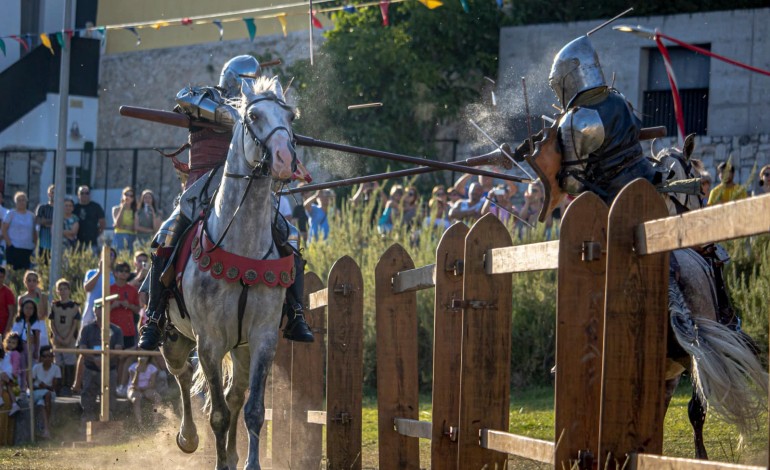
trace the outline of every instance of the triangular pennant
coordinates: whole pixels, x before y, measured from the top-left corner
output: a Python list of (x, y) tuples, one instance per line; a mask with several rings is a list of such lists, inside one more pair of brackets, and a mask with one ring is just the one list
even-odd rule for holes
[(256, 34), (256, 30), (257, 30), (254, 18), (243, 18), (244, 23), (245, 22), (248, 32), (251, 41), (253, 41)]
[(470, 8), (467, 0), (460, 0), (462, 7), (465, 12), (466, 13), (470, 13)]
[(46, 33), (41, 33), (40, 35), (41, 43), (47, 48), (48, 48), (52, 55), (54, 55), (55, 54), (53, 48), (52, 49), (52, 44), (49, 37)]
[(287, 37), (287, 26), (286, 13), (283, 13), (276, 16), (276, 17), (279, 21), (281, 25), (282, 31), (284, 37)]
[(161, 27), (165, 27), (170, 25), (170, 23), (165, 21), (159, 21), (150, 26), (154, 29), (160, 29)]
[(4, 56), (6, 56), (6, 49), (5, 42), (0, 37), (0, 50), (2, 50)]
[(71, 43), (71, 41), (75, 33), (75, 31), (67, 29), (68, 30), (64, 30), (64, 33)]
[(216, 26), (217, 26), (219, 33), (219, 40), (222, 41), (223, 39), (223, 26), (221, 20), (213, 20), (212, 23), (213, 24)]
[(349, 4), (345, 6), (344, 5), (343, 10), (347, 13), (356, 13), (356, 7), (353, 5)]
[(22, 45), (25, 51), (29, 51), (29, 46), (25, 40), (18, 36), (14, 35), (10, 35), (9, 37), (17, 42)]
[(187, 26), (192, 25), (193, 23), (193, 22), (190, 18), (186, 17), (181, 20), (181, 24)]
[(61, 48), (63, 49), (65, 48), (64, 37), (63, 33), (61, 32), (57, 32), (55, 35), (57, 41)]
[(311, 15), (311, 20), (314, 27), (318, 29), (323, 29), (323, 26), (316, 16), (317, 12), (316, 10), (312, 10)]
[(124, 29), (129, 31), (133, 33), (136, 37), (137, 40), (136, 43), (137, 48), (141, 43), (141, 38), (136, 28), (134, 27), (125, 27)]
[(434, 9), (443, 5), (443, 4), (444, 3), (439, 0), (419, 0), (423, 5), (430, 9)]
[(384, 0), (380, 1), (379, 5), (381, 12), (382, 18), (382, 22), (383, 26), (389, 26), (388, 12), (390, 1), (388, 0)]

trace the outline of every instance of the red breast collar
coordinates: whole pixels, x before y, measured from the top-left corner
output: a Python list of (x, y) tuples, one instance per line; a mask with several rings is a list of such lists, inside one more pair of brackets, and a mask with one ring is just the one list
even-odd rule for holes
[(286, 288), (293, 284), (295, 278), (294, 253), (278, 259), (264, 260), (253, 259), (230, 253), (219, 247), (212, 250), (214, 244), (208, 236), (203, 231), (203, 221), (199, 221), (192, 243), (192, 257), (201, 271), (209, 271), (215, 279), (224, 279), (228, 282), (242, 281), (246, 285), (252, 285), (260, 282), (270, 287), (280, 286)]

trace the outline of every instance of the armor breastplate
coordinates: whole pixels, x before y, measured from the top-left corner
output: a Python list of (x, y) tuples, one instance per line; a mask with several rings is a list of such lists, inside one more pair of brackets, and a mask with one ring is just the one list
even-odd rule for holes
[(562, 187), (572, 194), (582, 191), (582, 185), (570, 175), (571, 170), (577, 170), (578, 177), (601, 188), (622, 170), (643, 158), (643, 154), (639, 139), (641, 122), (623, 96), (616, 92), (610, 92), (606, 99), (596, 103), (579, 106), (570, 110), (562, 119), (559, 125), (559, 132), (565, 166)]

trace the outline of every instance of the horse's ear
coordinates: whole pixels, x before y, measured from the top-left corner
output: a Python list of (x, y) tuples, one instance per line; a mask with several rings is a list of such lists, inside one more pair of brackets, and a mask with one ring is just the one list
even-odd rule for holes
[(683, 149), (683, 154), (685, 158), (689, 160), (694, 150), (695, 142), (695, 138), (696, 134), (691, 132), (685, 139)]
[(273, 90), (276, 95), (281, 101), (285, 101), (285, 98), (282, 85), (280, 83), (276, 78), (273, 82)]

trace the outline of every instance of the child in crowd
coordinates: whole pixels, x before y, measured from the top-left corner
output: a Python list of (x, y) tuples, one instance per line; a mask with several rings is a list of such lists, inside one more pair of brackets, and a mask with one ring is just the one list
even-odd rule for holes
[(148, 400), (157, 405), (161, 402), (161, 398), (155, 387), (155, 383), (158, 370), (149, 360), (148, 356), (139, 356), (138, 361), (133, 363), (128, 369), (130, 377), (128, 391), (128, 397), (132, 404), (135, 417), (138, 425), (142, 425), (141, 404), (143, 398)]
[[(36, 303), (38, 314), (40, 319), (44, 319), (48, 317), (48, 297), (39, 289), (40, 277), (36, 271), (29, 270), (24, 273), (24, 283), (26, 290), (19, 296), (17, 304), (20, 310), (22, 302), (28, 299), (32, 299)], [(48, 338), (41, 338), (42, 342), (41, 345), (49, 345)]]
[[(17, 351), (6, 351), (4, 347), (0, 347), (0, 406), (3, 410), (8, 411), (8, 416), (12, 416), (21, 409), (16, 401), (19, 390), (17, 374), (15, 372), (11, 354)], [(10, 408), (6, 407), (6, 403), (10, 403)]]
[(3, 349), (6, 357), (9, 357), (12, 370), (12, 377), (15, 383), (12, 387), (12, 390), (15, 397), (18, 397), (21, 388), (19, 384), (26, 384), (26, 372), (22, 367), (22, 356), (21, 352), (22, 348), (21, 341), (19, 334), (15, 332), (9, 332), (6, 336), (3, 342)]
[[(39, 347), (46, 344), (41, 342), (45, 338), (47, 344), (47, 329), (44, 321), (39, 319), (38, 314), (37, 305), (35, 301), (31, 299), (26, 299), (22, 303), (11, 331), (18, 333), (21, 345), (21, 359), (22, 369), (27, 370), (30, 365), (27, 360), (27, 347), (32, 351), (33, 363), (38, 359)], [(25, 380), (22, 384), (22, 388), (27, 385)]]
[[(54, 348), (75, 348), (80, 327), (81, 313), (80, 305), (71, 299), (71, 285), (67, 279), (62, 278), (57, 281), (56, 290), (58, 299), (52, 305), (49, 317)], [(64, 386), (60, 391), (60, 395), (67, 396), (71, 394), (69, 387), (74, 383), (75, 375), (76, 355), (71, 353), (57, 353), (55, 355), (55, 363), (62, 369)]]
[(55, 390), (58, 388), (61, 377), (61, 371), (59, 367), (53, 363), (54, 355), (50, 346), (42, 346), (39, 352), (40, 362), (34, 365), (32, 369), (33, 385), (33, 401), (38, 406), (43, 406), (42, 421), (43, 429), (41, 437), (48, 440), (51, 437), (50, 432), (50, 421), (52, 405), (53, 401), (56, 396)]

